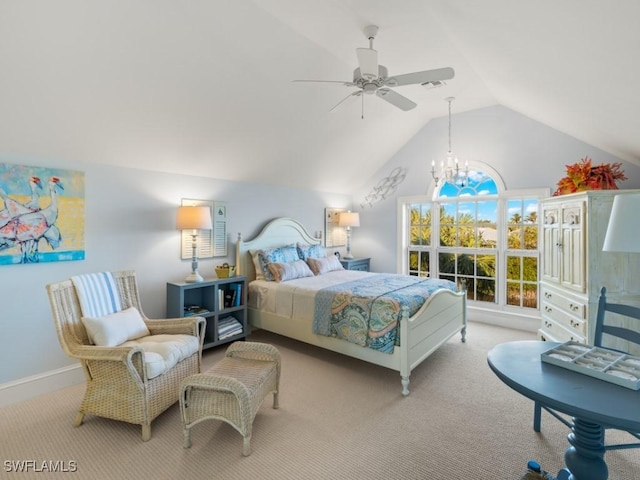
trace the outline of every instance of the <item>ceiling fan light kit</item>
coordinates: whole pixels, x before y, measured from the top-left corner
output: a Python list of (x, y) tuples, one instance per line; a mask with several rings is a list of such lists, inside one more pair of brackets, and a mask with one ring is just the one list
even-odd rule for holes
[(358, 65), (353, 74), (353, 81), (311, 80), (293, 80), (299, 82), (338, 83), (348, 87), (357, 87), (357, 91), (351, 93), (335, 105), (330, 111), (334, 111), (349, 100), (359, 96), (364, 98), (363, 94), (370, 95), (375, 95), (403, 111), (407, 111), (417, 107), (416, 103), (391, 89), (396, 87), (419, 84), (427, 88), (433, 88), (445, 85), (445, 81), (453, 78), (455, 74), (453, 68), (447, 67), (438, 69), (416, 72), (389, 77), (387, 68), (378, 63), (378, 53), (373, 47), (373, 42), (378, 32), (378, 26), (370, 25), (364, 28), (364, 33), (369, 42), (369, 48), (357, 48), (356, 53)]

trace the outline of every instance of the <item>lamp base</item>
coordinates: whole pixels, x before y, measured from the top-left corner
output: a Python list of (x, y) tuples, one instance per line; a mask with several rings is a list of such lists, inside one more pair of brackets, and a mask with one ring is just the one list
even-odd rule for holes
[(342, 256), (343, 259), (347, 259), (350, 260), (356, 258), (351, 254), (349, 253)]
[(199, 283), (204, 281), (203, 277), (199, 274), (197, 270), (196, 271), (192, 271), (191, 273), (185, 280), (186, 283)]

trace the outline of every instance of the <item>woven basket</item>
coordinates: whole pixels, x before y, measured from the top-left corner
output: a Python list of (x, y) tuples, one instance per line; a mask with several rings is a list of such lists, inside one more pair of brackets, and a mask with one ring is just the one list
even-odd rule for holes
[(226, 263), (221, 266), (219, 266), (215, 268), (216, 274), (218, 278), (226, 278), (233, 277), (235, 274), (235, 266), (230, 266)]

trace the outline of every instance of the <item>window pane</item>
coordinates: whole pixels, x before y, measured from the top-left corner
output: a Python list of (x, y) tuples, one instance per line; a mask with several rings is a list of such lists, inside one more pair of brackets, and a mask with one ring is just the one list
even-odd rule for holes
[(497, 201), (479, 201), (478, 204), (478, 222), (482, 224), (490, 224), (495, 225), (497, 222)]
[(523, 207), (524, 223), (537, 225), (538, 217), (538, 200), (532, 199), (527, 199), (523, 201)]
[(429, 261), (429, 253), (427, 252), (420, 252), (420, 270), (426, 274), (430, 274)]
[(507, 216), (508, 220), (507, 220), (510, 225), (519, 225), (523, 222), (522, 215), (523, 211), (522, 210), (522, 200), (509, 200), (507, 203)]
[(414, 271), (418, 269), (418, 266), (419, 252), (414, 251), (410, 251), (409, 254), (409, 270), (414, 270)]
[(520, 283), (507, 282), (507, 305), (521, 306), (521, 300)]
[(464, 280), (464, 283), (466, 287), (467, 293), (467, 299), (470, 300), (476, 300), (475, 287), (475, 282), (474, 278), (463, 278), (460, 280)]
[(450, 253), (439, 253), (439, 272), (442, 274), (455, 274), (455, 255)]
[(458, 230), (458, 241), (457, 246), (469, 248), (473, 248), (477, 246), (476, 245), (475, 228), (472, 226), (460, 226)]
[(496, 278), (496, 255), (478, 255), (477, 263), (476, 268), (476, 275), (482, 277)]
[(459, 275), (474, 276), (475, 274), (475, 264), (473, 255), (468, 255), (462, 254), (458, 256), (457, 267), (457, 271)]
[(440, 225), (452, 225), (455, 223), (456, 215), (456, 204), (444, 204), (441, 206), (440, 219)]
[(538, 250), (538, 229), (537, 225), (535, 226), (524, 226), (524, 248), (528, 250)]
[(430, 245), (431, 233), (431, 227), (429, 226), (425, 226), (421, 227), (421, 239), (420, 237), (421, 244), (426, 246)]
[(538, 309), (537, 292), (537, 284), (523, 284), (523, 307), (532, 308)]
[(476, 283), (477, 287), (477, 300), (482, 301), (488, 302), (495, 303), (496, 298), (495, 289), (496, 284), (494, 280), (484, 279), (477, 279)]
[(538, 259), (535, 257), (523, 257), (523, 280), (531, 282), (537, 282), (538, 278)]
[(522, 230), (520, 226), (508, 226), (508, 249), (522, 249), (522, 241), (521, 243)]
[(521, 281), (521, 258), (516, 256), (506, 256), (507, 272), (507, 280), (514, 280)]

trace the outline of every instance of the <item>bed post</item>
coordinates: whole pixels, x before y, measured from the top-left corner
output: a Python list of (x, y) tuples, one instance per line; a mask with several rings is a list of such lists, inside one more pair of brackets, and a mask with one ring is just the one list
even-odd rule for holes
[(409, 356), (410, 352), (409, 345), (409, 326), (408, 322), (409, 316), (409, 309), (407, 305), (403, 305), (401, 310), (400, 325), (400, 370), (402, 390), (402, 395), (406, 397), (410, 393), (409, 388), (410, 378), (410, 367)]

